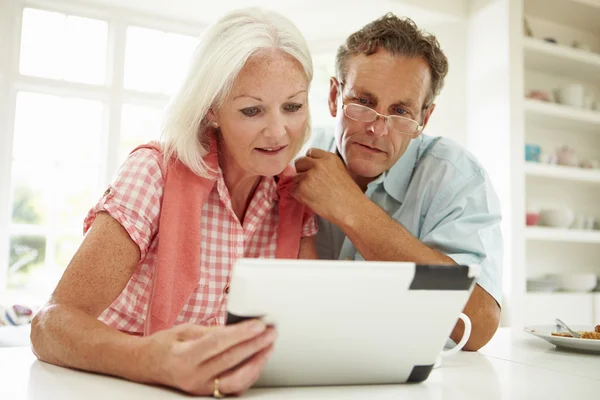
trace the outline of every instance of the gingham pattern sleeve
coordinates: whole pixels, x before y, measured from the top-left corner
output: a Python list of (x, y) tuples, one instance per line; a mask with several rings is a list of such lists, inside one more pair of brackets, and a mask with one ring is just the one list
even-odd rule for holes
[(105, 211), (122, 225), (132, 239), (139, 247), (143, 260), (158, 228), (160, 210), (163, 193), (164, 181), (159, 162), (160, 153), (150, 149), (140, 149), (130, 155), (121, 167), (115, 178), (99, 201), (89, 212), (84, 222), (84, 234), (88, 231), (98, 212)]
[(316, 235), (318, 231), (318, 225), (317, 221), (316, 216), (315, 214), (311, 212), (310, 214), (305, 214), (303, 220), (303, 225), (301, 235), (301, 237), (308, 237)]

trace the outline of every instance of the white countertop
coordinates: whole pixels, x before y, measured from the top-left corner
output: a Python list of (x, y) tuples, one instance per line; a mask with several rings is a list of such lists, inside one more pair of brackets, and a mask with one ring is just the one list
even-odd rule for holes
[[(546, 400), (562, 398), (590, 399), (597, 398), (600, 391), (600, 355), (589, 354), (556, 350), (553, 345), (520, 331), (502, 328), (486, 347), (477, 353), (461, 353), (445, 360), (441, 368), (435, 369), (426, 381), (419, 384), (341, 387), (260, 389), (251, 391), (243, 398), (260, 399), (395, 399), (401, 398), (420, 399), (541, 399)], [(37, 361), (28, 347), (0, 348), (0, 400), (91, 399), (142, 399), (146, 400), (163, 399), (185, 399), (190, 397), (171, 390), (132, 383), (124, 380), (66, 369)]]

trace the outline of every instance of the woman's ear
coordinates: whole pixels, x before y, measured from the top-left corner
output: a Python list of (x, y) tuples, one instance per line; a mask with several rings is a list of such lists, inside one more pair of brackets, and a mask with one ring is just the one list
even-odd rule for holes
[(215, 128), (215, 129), (219, 127), (219, 125), (217, 121), (217, 117), (212, 108), (210, 110), (209, 108), (207, 115), (208, 125), (213, 128)]

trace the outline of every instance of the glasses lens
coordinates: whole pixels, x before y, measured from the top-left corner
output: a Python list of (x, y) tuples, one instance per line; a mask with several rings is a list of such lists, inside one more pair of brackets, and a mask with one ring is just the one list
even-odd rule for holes
[(355, 104), (349, 104), (345, 106), (345, 113), (347, 117), (359, 121), (366, 122), (370, 122), (374, 120), (377, 116), (376, 112), (366, 107)]
[(419, 126), (417, 122), (409, 119), (396, 116), (391, 116), (389, 120), (390, 128), (397, 131), (404, 133), (410, 134), (417, 133)]

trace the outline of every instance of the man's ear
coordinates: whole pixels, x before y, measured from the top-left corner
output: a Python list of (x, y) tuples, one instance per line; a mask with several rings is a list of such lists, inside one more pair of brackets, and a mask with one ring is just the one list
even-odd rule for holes
[(328, 102), (331, 116), (336, 118), (337, 114), (337, 104), (340, 93), (340, 85), (335, 77), (331, 77), (330, 82), (330, 88)]
[[(430, 117), (434, 110), (436, 105), (437, 104), (433, 103), (424, 111), (423, 125), (423, 129), (419, 132), (419, 135), (421, 134), (427, 125)], [(417, 138), (418, 136), (418, 135), (416, 136)]]

